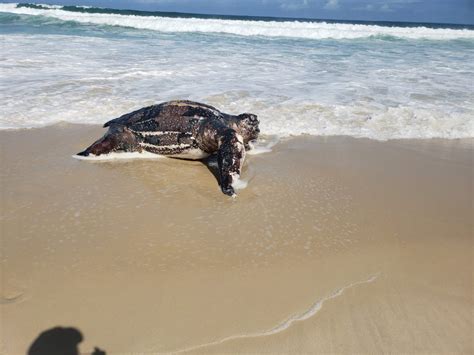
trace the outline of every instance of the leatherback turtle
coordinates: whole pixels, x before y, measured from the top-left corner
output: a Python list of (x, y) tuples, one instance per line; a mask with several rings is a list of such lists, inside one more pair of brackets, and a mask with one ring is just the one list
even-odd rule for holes
[(259, 133), (259, 122), (255, 114), (245, 113), (236, 116), (224, 113), (209, 105), (186, 100), (178, 100), (145, 107), (112, 120), (103, 125), (109, 128), (104, 136), (77, 155), (84, 156), (93, 155), (97, 156), (113, 152), (140, 152), (144, 151), (176, 158), (197, 160), (203, 159), (216, 152), (221, 190), (224, 194), (232, 196), (236, 194), (232, 185), (239, 178), (246, 151), (250, 148), (249, 141), (255, 140)]

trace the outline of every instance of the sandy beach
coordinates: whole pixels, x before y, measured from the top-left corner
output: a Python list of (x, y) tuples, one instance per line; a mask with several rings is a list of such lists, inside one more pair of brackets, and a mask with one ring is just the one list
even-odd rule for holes
[(1, 305), (1, 348), (3, 354), (24, 354), (40, 332), (58, 325), (75, 327), (84, 334), (80, 353), (90, 353), (96, 345), (110, 354), (190, 353), (195, 354), (426, 353), (451, 353), (468, 354), (473, 352), (473, 233), (473, 181), (472, 140), (394, 140), (383, 142), (366, 139), (303, 136), (281, 140), (268, 154), (248, 155), (242, 177), (249, 185), (234, 199), (223, 196), (211, 171), (204, 163), (167, 159), (88, 162), (71, 158), (104, 131), (99, 126), (64, 124), (43, 128), (0, 132), (2, 176)]

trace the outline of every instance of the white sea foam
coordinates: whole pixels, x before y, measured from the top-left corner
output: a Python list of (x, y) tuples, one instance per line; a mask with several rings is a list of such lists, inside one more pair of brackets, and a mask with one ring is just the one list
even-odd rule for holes
[[(360, 40), (298, 41), (276, 38), (270, 41), (250, 36), (237, 39), (227, 35), (197, 36), (189, 34), (165, 34), (153, 31), (137, 40), (134, 32), (100, 27), (99, 37), (94, 26), (60, 26), (41, 24), (40, 28), (19, 17), (16, 24), (1, 38), (0, 65), (0, 103), (0, 130), (47, 126), (61, 121), (86, 124), (99, 124), (145, 106), (175, 99), (187, 99), (204, 102), (230, 114), (250, 112), (258, 115), (263, 136), (285, 137), (304, 134), (319, 135), (345, 135), (383, 140), (399, 138), (465, 138), (474, 136), (474, 98), (472, 87), (474, 72), (474, 48), (471, 41), (396, 41)], [(0, 4), (0, 9), (62, 13), (66, 11), (56, 9), (42, 10), (16, 7), (10, 4)], [(248, 154), (262, 153), (271, 149), (272, 143), (259, 143)], [(303, 23), (297, 26), (310, 26), (319, 24)], [(170, 19), (185, 22), (191, 19)], [(83, 15), (70, 12), (70, 16)], [(409, 29), (416, 34), (418, 29)]]
[(244, 334), (239, 334), (226, 337), (222, 339), (203, 344), (193, 346), (186, 348), (173, 351), (173, 353), (179, 353), (191, 351), (215, 345), (221, 344), (228, 341), (237, 339), (261, 337), (276, 334), (287, 329), (296, 322), (306, 320), (317, 314), (322, 308), (325, 302), (340, 296), (348, 289), (364, 284), (370, 283), (376, 280), (381, 273), (378, 273), (365, 280), (354, 282), (331, 292), (331, 293), (313, 303), (309, 308), (293, 315), (292, 315), (274, 327), (260, 332)]
[(233, 178), (232, 187), (236, 190), (241, 190), (246, 188), (248, 184), (248, 182), (244, 180), (239, 177), (233, 176)]
[(152, 159), (162, 159), (166, 156), (151, 153), (144, 151), (142, 152), (114, 152), (97, 156), (92, 154), (88, 156), (73, 155), (72, 157), (79, 160), (92, 161), (110, 161), (117, 160)]
[(264, 118), (272, 117), (272, 121), (263, 119), (261, 127), (264, 132), (284, 137), (305, 134), (325, 136), (346, 135), (360, 138), (365, 137), (380, 140), (412, 138), (445, 138), (449, 139), (474, 137), (474, 110), (469, 110), (465, 112), (448, 112), (441, 110), (414, 107), (410, 105), (400, 105), (396, 107), (374, 107), (361, 102), (357, 105), (316, 105), (312, 103), (302, 102), (294, 105), (287, 104), (266, 108), (260, 113)]
[(274, 136), (268, 135), (270, 136), (262, 136), (257, 139), (257, 140), (249, 142), (249, 145), (251, 149), (246, 152), (246, 154), (251, 155), (257, 155), (267, 153), (272, 151), (272, 147), (276, 145), (279, 141), (279, 139), (277, 135), (272, 135)]
[(474, 39), (474, 31), (463, 29), (436, 29), (424, 27), (411, 28), (401, 27), (388, 27), (373, 25), (328, 23), (321, 22), (279, 21), (261, 21), (183, 18), (177, 18), (97, 13), (77, 12), (66, 11), (53, 7), (42, 9), (26, 7), (18, 7), (14, 4), (0, 4), (0, 12), (8, 12), (17, 14), (36, 15), (51, 17), (65, 21), (72, 21), (83, 23), (101, 25), (119, 26), (173, 33), (184, 32), (215, 33), (222, 33), (245, 36), (283, 37), (313, 39), (345, 39), (364, 38), (374, 36), (390, 36), (411, 39), (421, 39), (444, 40), (465, 38)]

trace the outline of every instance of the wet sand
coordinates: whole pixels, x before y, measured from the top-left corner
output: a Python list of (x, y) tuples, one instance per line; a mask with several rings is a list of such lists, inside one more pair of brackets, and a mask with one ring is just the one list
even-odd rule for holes
[(299, 137), (279, 142), (270, 153), (248, 156), (242, 177), (249, 183), (234, 201), (221, 193), (211, 171), (202, 163), (169, 159), (89, 162), (70, 158), (104, 132), (100, 127), (64, 124), (48, 128), (1, 132), (1, 273), (1, 349), (4, 354), (24, 354), (39, 333), (55, 326), (74, 326), (85, 335), (79, 350), (89, 354), (96, 345), (112, 354), (177, 352), (195, 354), (294, 353), (467, 353), (473, 353), (473, 224), (473, 140), (409, 140), (382, 142), (344, 137)]

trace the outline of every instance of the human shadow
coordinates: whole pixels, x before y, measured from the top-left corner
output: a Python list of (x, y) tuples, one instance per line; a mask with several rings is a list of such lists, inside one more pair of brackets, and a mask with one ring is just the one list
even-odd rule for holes
[[(55, 327), (42, 332), (33, 342), (28, 349), (27, 355), (79, 355), (78, 345), (84, 338), (82, 334), (78, 329), (70, 327), (67, 328), (63, 327)], [(106, 355), (106, 352), (96, 347), (92, 353), (92, 355)]]

